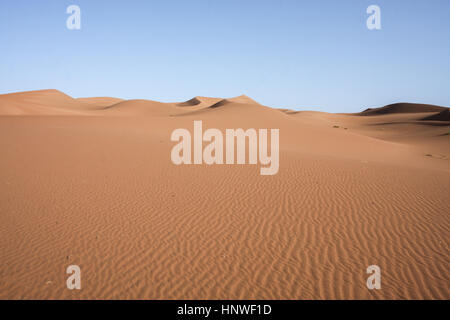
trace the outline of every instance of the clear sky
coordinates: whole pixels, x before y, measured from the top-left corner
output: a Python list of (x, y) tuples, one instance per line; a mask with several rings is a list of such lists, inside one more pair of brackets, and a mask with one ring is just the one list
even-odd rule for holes
[[(99, 96), (113, 96), (127, 99), (138, 98), (162, 101), (183, 101), (198, 95), (205, 96), (230, 97), (245, 94), (268, 106), (336, 112), (352, 112), (400, 101), (450, 105), (450, 0), (313, 0), (309, 1), (257, 0), (107, 0), (0, 0), (0, 93), (51, 88), (58, 89), (74, 97)], [(70, 30), (66, 28), (67, 6), (75, 4), (81, 8), (81, 30)], [(367, 6), (375, 4), (381, 8), (381, 30), (367, 30)]]

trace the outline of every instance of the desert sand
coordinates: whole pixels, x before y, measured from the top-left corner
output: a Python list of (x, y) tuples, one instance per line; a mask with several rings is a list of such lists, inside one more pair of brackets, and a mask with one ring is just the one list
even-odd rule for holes
[[(396, 104), (355, 114), (336, 114), (278, 109), (264, 106), (246, 96), (228, 99), (199, 97), (183, 102), (164, 103), (146, 100), (123, 100), (109, 97), (76, 99), (56, 90), (0, 94), (0, 299), (450, 299), (449, 257), (450, 171), (450, 125), (448, 108), (424, 105)], [(206, 128), (280, 128), (280, 169), (275, 176), (263, 176), (253, 165), (174, 165), (169, 156), (174, 143), (170, 139), (171, 132), (178, 128), (192, 128), (193, 120), (201, 120)], [(66, 268), (73, 263), (81, 268), (82, 290), (66, 289)], [(366, 268), (374, 264), (381, 267), (382, 290), (368, 290)]]

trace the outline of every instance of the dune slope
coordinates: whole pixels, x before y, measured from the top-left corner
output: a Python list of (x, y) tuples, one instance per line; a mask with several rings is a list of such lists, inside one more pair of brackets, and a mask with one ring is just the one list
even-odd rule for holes
[(388, 114), (399, 113), (412, 113), (435, 112), (440, 112), (449, 108), (438, 106), (425, 104), (405, 103), (397, 103), (393, 104), (378, 108), (369, 108), (364, 111), (360, 113), (360, 115), (367, 116)]

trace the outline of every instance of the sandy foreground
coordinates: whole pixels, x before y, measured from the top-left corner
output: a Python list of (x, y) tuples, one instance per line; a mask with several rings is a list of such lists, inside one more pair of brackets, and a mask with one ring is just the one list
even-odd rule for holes
[[(355, 115), (273, 109), (259, 104), (245, 96), (229, 99), (198, 97), (183, 103), (162, 103), (144, 100), (123, 101), (115, 98), (74, 99), (56, 90), (47, 90), (0, 95), (0, 299), (450, 299), (449, 257), (450, 187), (450, 123), (447, 109), (416, 108), (412, 114), (403, 106)], [(280, 132), (280, 162), (278, 175), (260, 176), (259, 165), (174, 165), (169, 157), (175, 142), (170, 141), (171, 132), (179, 127), (193, 131), (193, 120), (202, 120), (204, 128), (257, 128), (278, 128)], [(73, 263), (81, 268), (82, 290), (68, 290), (66, 268)], [(374, 264), (381, 267), (382, 290), (368, 290), (366, 268)]]

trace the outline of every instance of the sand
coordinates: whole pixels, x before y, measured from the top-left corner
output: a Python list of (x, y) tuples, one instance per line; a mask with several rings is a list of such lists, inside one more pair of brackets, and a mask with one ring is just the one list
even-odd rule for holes
[[(403, 107), (363, 115), (284, 110), (264, 106), (245, 96), (228, 99), (197, 97), (185, 102), (164, 103), (145, 100), (123, 100), (112, 98), (75, 99), (55, 90), (0, 95), (0, 299), (449, 299), (450, 143), (448, 109), (423, 108), (410, 112)], [(202, 120), (204, 128), (280, 128), (280, 167), (277, 175), (261, 176), (255, 165), (193, 165), (175, 166), (170, 159), (170, 152), (175, 143), (170, 141), (171, 132), (179, 127), (192, 130), (193, 120)], [(66, 289), (66, 268), (73, 264), (81, 266), (82, 290)], [(382, 290), (368, 290), (366, 268), (373, 264), (381, 267)]]

